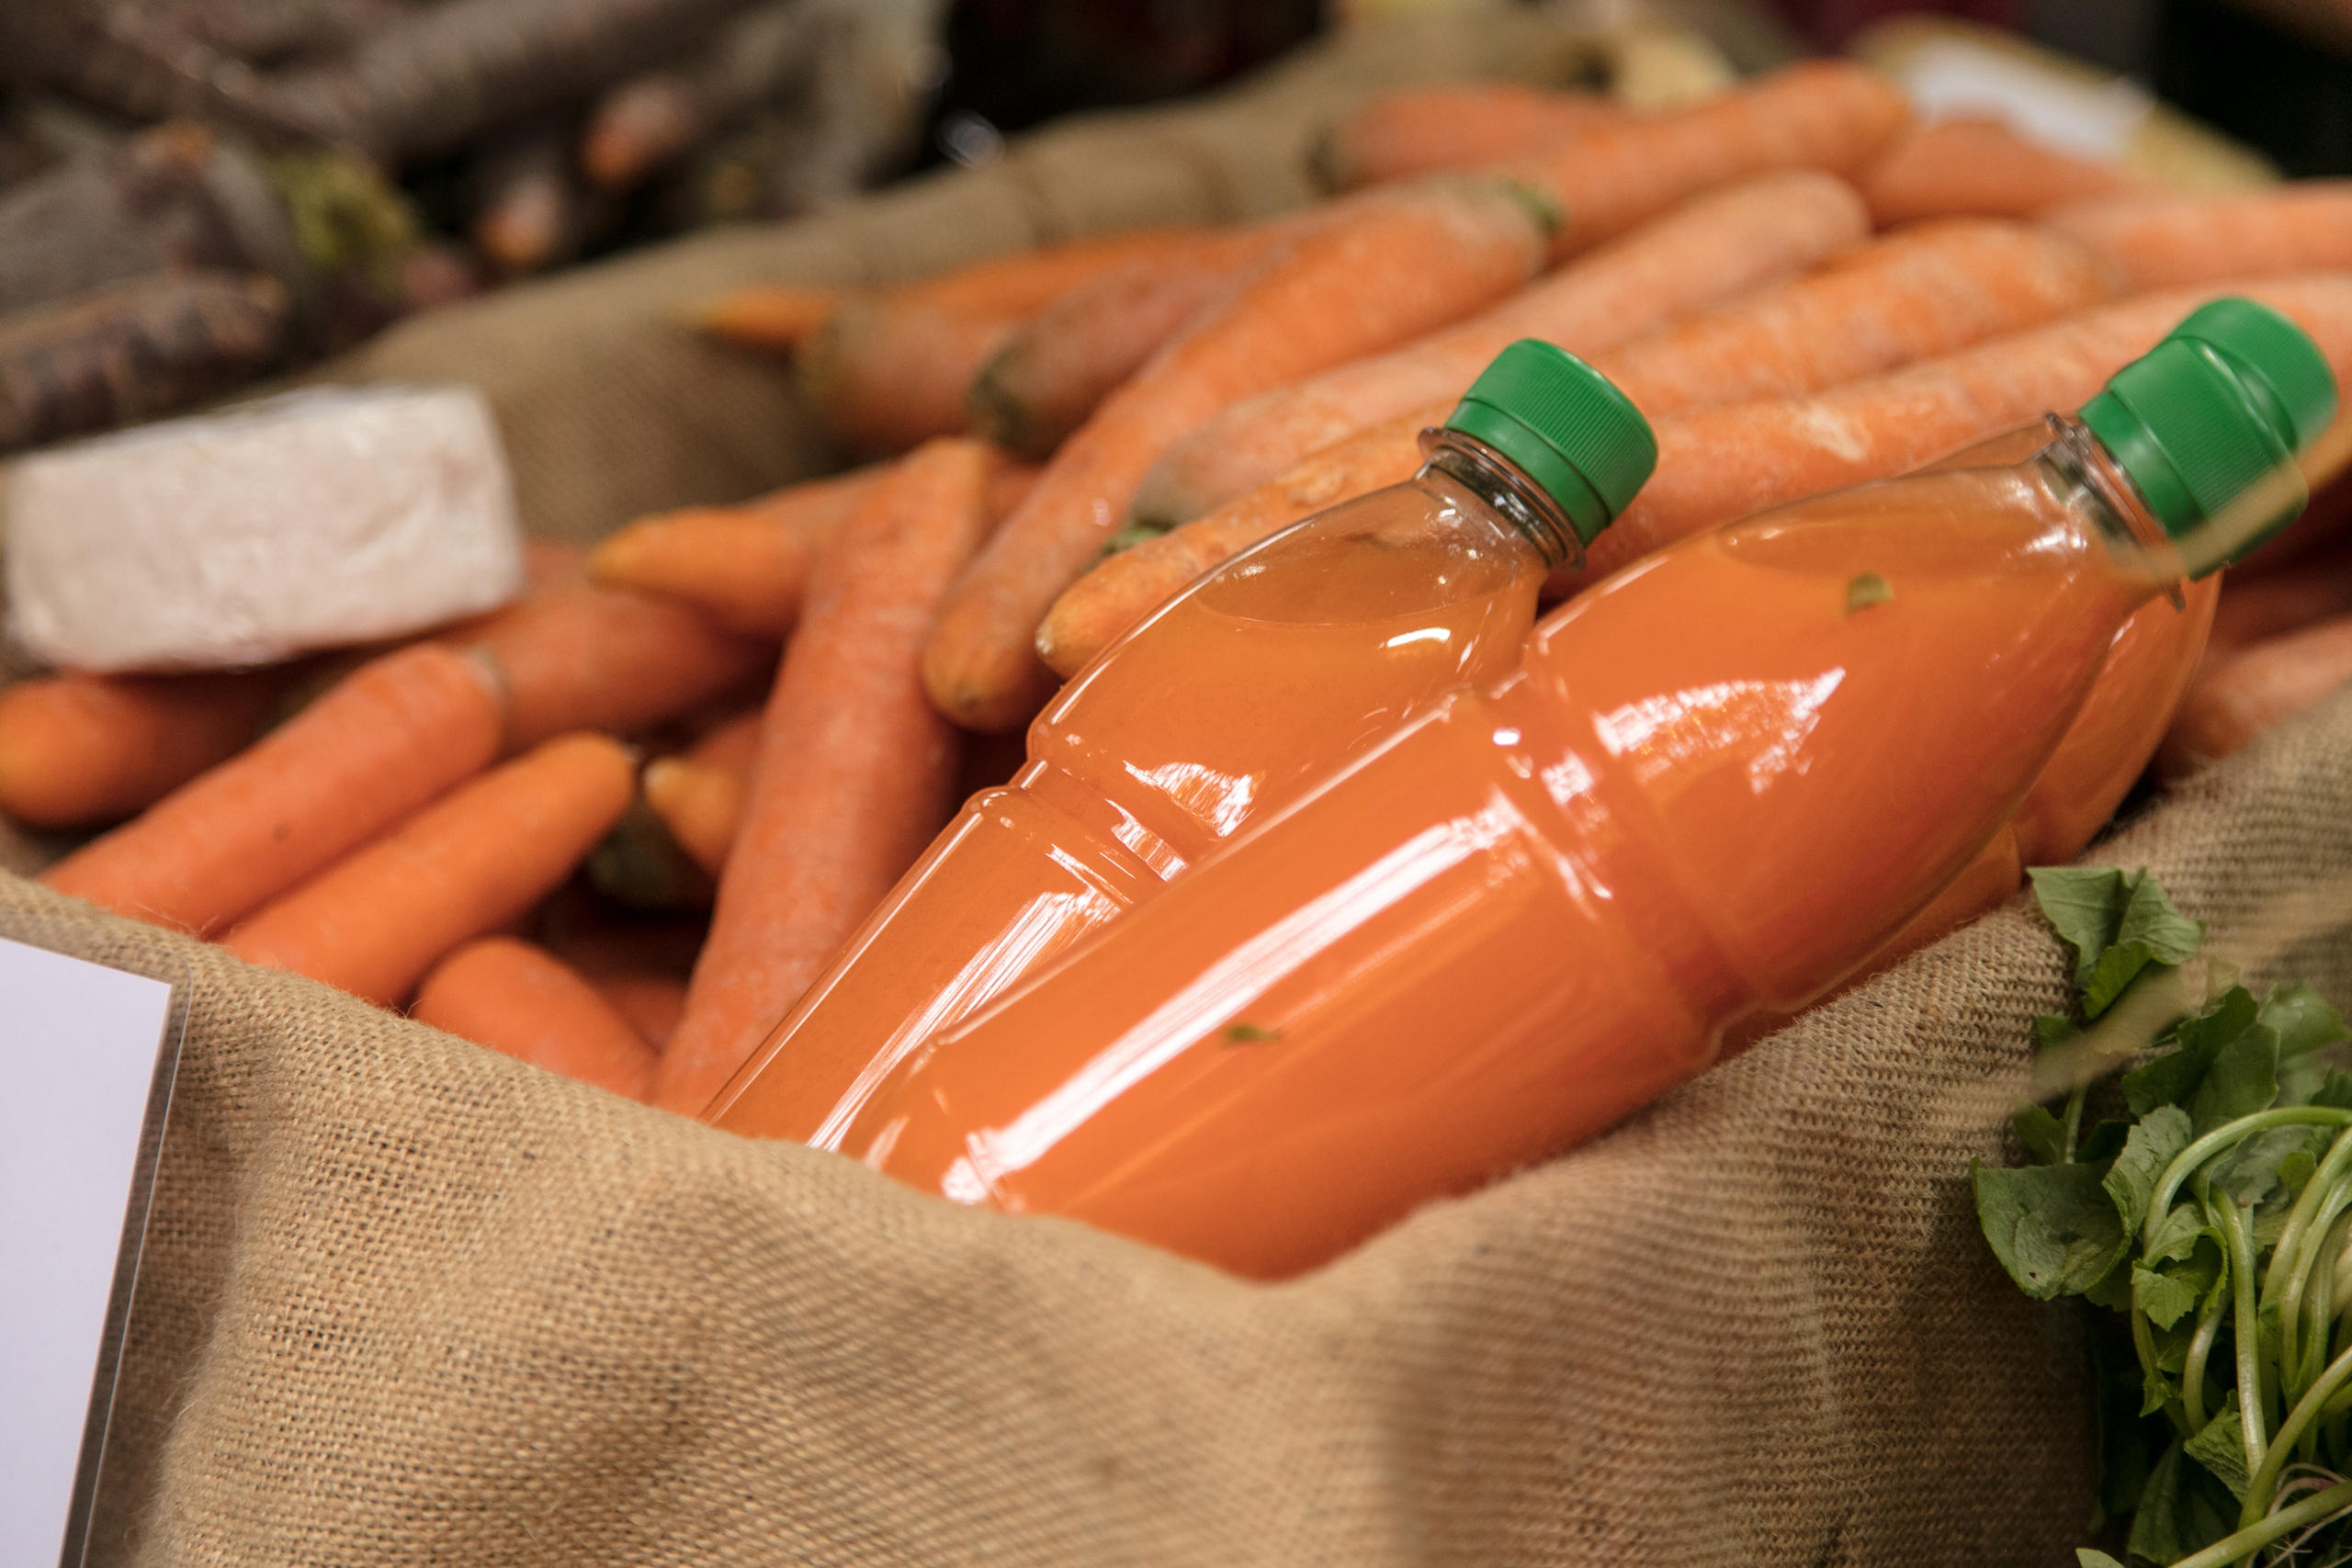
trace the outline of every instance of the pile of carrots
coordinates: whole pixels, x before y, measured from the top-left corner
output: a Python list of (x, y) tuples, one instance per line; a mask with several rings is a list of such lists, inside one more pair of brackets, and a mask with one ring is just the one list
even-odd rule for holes
[[(0, 692), (0, 809), (45, 828), (111, 827), (44, 874), (57, 889), (208, 939), (608, 1089), (689, 1113), (701, 1110), (919, 854), (964, 794), (1018, 765), (1017, 732), (1064, 677), (1197, 574), (1309, 513), (1412, 474), (1417, 441), (1502, 345), (1539, 335), (1591, 358), (1650, 416), (1660, 441), (1657, 477), (1556, 595), (1668, 541), (1772, 503), (1910, 468), (2088, 396), (2203, 299), (2243, 292), (2291, 315), (2352, 376), (2352, 185), (2315, 182), (2212, 196), (2158, 191), (2126, 171), (2044, 152), (1984, 121), (1915, 127), (1896, 89), (1859, 66), (1811, 62), (1682, 109), (1639, 116), (1591, 96), (1491, 85), (1391, 94), (1334, 128), (1322, 160), (1340, 193), (1307, 210), (1238, 228), (1150, 231), (1047, 248), (883, 290), (746, 289), (709, 307), (709, 332), (789, 355), (842, 444), (869, 464), (746, 502), (641, 519), (580, 558), (549, 551), (523, 601), (436, 637), (335, 663), (203, 677), (46, 676)], [(2352, 547), (2332, 535), (2345, 499), (2331, 491), (2294, 531), (2232, 577), (2159, 767), (2173, 776), (2233, 750), (2352, 673)]]

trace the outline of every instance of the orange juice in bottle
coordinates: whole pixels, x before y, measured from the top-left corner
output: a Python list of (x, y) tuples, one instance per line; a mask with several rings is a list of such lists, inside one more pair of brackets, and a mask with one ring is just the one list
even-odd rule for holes
[(1509, 348), (1475, 384), (1445, 426), (1424, 436), (1429, 460), (1414, 479), (1334, 507), (1238, 557), (1165, 604), (1082, 670), (1031, 727), (1028, 762), (1009, 786), (977, 795), (704, 1114), (721, 1128), (835, 1146), (848, 1134), (865, 1092), (917, 1044), (976, 1010), (1090, 931), (1145, 900), (1204, 853), (1453, 687), (1509, 670), (1534, 617), (1537, 590), (1553, 566), (1572, 561), (1647, 478), (1656, 450), (1643, 417), (1606, 380), (1561, 349), (1531, 341)]
[(1724, 1028), (1756, 1010), (1798, 1009), (1865, 961), (1980, 853), (2054, 752), (2127, 618), (2301, 505), (2292, 453), (2333, 412), (2335, 380), (2308, 337), (2262, 308), (2233, 300), (2198, 312), (2019, 463), (1934, 470), (1816, 497), (1669, 546), (1547, 615), (1509, 676), (1442, 699), (1016, 991), (910, 1056), (872, 1099), (854, 1156), (952, 1201), (1071, 1216), (1248, 1274), (1278, 1278), (1321, 1262), (1431, 1197), (1459, 1191), (1604, 1128), (1714, 1060)]

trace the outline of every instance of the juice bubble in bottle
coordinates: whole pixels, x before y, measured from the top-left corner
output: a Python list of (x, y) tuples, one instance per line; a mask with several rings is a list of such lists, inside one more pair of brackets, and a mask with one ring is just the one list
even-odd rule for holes
[(864, 1093), (913, 1047), (1001, 993), (1083, 934), (1148, 898), (1204, 853), (1380, 737), (1426, 701), (1509, 670), (1535, 615), (1537, 589), (1554, 565), (1573, 561), (1648, 478), (1656, 447), (1643, 416), (1599, 374), (1556, 346), (1528, 340), (1505, 350), (1473, 386), (1444, 427), (1424, 437), (1430, 458), (1415, 479), (1350, 502), (1283, 532), (1177, 595), (1081, 671), (1031, 727), (1028, 762), (1009, 786), (976, 795), (704, 1115), (728, 1130), (834, 1146), (853, 1124)]
[(1836, 986), (1973, 861), (2052, 755), (2122, 624), (2142, 605), (2292, 516), (2304, 498), (2291, 454), (2333, 412), (2335, 379), (2308, 337), (2262, 308), (2233, 300), (2138, 360), (2022, 463), (1929, 471), (1815, 497), (1683, 541), (1617, 574), (1544, 618), (1510, 676), (1442, 700), (1031, 982), (909, 1059), (872, 1101), (860, 1158), (955, 1201), (1068, 1215), (1250, 1275), (1278, 1278), (1320, 1263), (1434, 1196), (1459, 1191), (1604, 1128), (1712, 1063), (1725, 1026), (1758, 1010), (1792, 1010)]

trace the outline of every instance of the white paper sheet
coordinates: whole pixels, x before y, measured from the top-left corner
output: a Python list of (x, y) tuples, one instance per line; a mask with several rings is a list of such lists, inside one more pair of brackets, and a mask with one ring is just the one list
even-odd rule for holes
[(170, 1011), (171, 987), (161, 982), (0, 939), (0, 1565), (43, 1568), (60, 1562), (129, 1197), (139, 1170), (142, 1124)]

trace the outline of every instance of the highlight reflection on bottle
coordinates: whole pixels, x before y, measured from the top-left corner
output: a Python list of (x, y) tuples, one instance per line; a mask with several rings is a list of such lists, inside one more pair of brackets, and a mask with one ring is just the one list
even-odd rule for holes
[[(1523, 344), (1505, 353), (1428, 446), (1430, 462), (1416, 479), (1337, 507), (1237, 558), (1164, 606), (1082, 671), (1031, 728), (1030, 761), (1010, 786), (976, 795), (706, 1114), (721, 1128), (835, 1147), (856, 1140), (863, 1100), (916, 1046), (963, 1019), (1097, 927), (1157, 894), (1167, 880), (1442, 694), (1508, 671), (1534, 616), (1536, 592), (1550, 568), (1573, 559), (1645, 479), (1655, 452), (1641, 416), (1590, 368), (1550, 345)], [(1532, 426), (1512, 411), (1540, 401)]]
[[(871, 1102), (871, 1139), (844, 1152), (952, 1200), (1072, 1216), (1250, 1274), (1281, 1276), (1323, 1260), (1430, 1197), (1464, 1189), (1605, 1127), (1708, 1064), (1725, 1025), (1758, 1009), (1793, 1010), (1837, 983), (1971, 862), (2051, 756), (2126, 617), (2181, 575), (2174, 544), (2210, 568), (2230, 501), (2291, 474), (2291, 451), (2332, 413), (2335, 384), (2310, 343), (2275, 315), (2250, 321), (2209, 307), (2017, 467), (1932, 471), (1814, 499), (1668, 547), (1545, 619), (1512, 675), (1448, 699), (901, 1068)], [(2271, 527), (2301, 504), (2263, 504)]]

